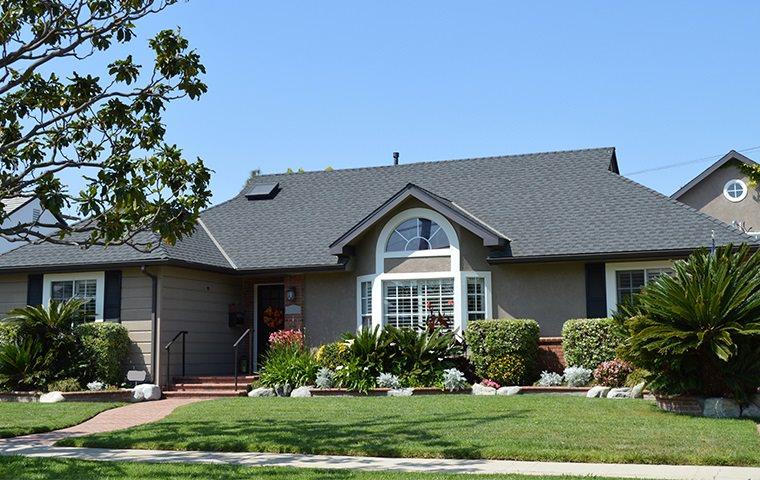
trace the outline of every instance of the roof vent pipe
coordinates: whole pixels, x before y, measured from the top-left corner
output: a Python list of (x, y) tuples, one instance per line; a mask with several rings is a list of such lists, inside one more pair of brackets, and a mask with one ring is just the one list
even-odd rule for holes
[(393, 156), (394, 165), (398, 165), (399, 163), (399, 152), (393, 152), (392, 156)]

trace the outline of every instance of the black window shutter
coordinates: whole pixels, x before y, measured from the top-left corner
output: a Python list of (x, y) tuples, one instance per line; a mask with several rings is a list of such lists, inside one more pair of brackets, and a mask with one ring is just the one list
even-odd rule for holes
[(27, 305), (32, 306), (37, 306), (42, 304), (43, 288), (43, 274), (28, 274), (27, 299)]
[(606, 282), (605, 263), (589, 263), (585, 265), (586, 293), (586, 300), (587, 310), (586, 314), (588, 318), (599, 318), (607, 316)]
[(105, 271), (104, 302), (104, 321), (120, 322), (121, 304), (121, 295), (122, 273), (120, 270), (112, 270), (110, 271)]

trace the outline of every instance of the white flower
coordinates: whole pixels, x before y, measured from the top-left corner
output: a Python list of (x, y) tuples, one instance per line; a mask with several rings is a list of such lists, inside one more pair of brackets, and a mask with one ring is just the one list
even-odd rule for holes
[(345, 367), (341, 365), (336, 367), (336, 371), (339, 371), (343, 369)]

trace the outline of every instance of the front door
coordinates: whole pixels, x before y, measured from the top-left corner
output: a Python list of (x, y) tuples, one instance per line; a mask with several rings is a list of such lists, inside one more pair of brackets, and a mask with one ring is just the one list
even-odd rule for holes
[(257, 308), (256, 325), (257, 359), (258, 365), (261, 365), (263, 358), (267, 351), (269, 335), (273, 332), (283, 329), (284, 325), (284, 287), (282, 284), (268, 285), (259, 285), (257, 288)]

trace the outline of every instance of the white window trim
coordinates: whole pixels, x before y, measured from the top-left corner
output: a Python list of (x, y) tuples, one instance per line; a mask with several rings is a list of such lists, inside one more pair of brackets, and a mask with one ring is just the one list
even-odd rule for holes
[(361, 330), (363, 322), (362, 321), (363, 314), (362, 313), (362, 290), (361, 285), (365, 282), (372, 282), (372, 297), (370, 301), (372, 305), (372, 326), (375, 327), (375, 288), (376, 284), (374, 281), (376, 275), (364, 275), (356, 277), (356, 329), (357, 331)]
[(466, 271), (461, 273), (462, 277), (461, 283), (462, 287), (461, 314), (461, 327), (463, 332), (466, 329), (468, 320), (467, 289), (467, 278), (484, 278), (485, 314), (486, 319), (494, 318), (493, 314), (491, 282), (491, 271)]
[(50, 305), (51, 295), (51, 282), (57, 281), (96, 280), (95, 322), (103, 322), (104, 298), (104, 281), (105, 275), (103, 271), (98, 272), (81, 272), (71, 273), (49, 274), (44, 274), (43, 279), (43, 288), (42, 303), (46, 306)]
[(613, 315), (617, 309), (617, 293), (616, 272), (628, 270), (641, 270), (663, 268), (673, 268), (673, 260), (659, 260), (655, 261), (622, 262), (618, 263), (606, 263), (605, 268), (607, 311), (608, 315)]
[[(451, 272), (459, 271), (460, 255), (458, 237), (453, 227), (446, 217), (433, 210), (424, 208), (412, 208), (398, 213), (387, 222), (381, 231), (376, 244), (376, 273), (384, 273), (385, 263), (385, 258), (434, 257), (441, 256), (451, 256)], [(421, 250), (410, 252), (385, 252), (388, 240), (395, 229), (403, 222), (415, 218), (425, 218), (436, 222), (447, 236), (450, 244), (449, 248), (428, 250)]]
[[(739, 179), (732, 179), (727, 182), (724, 186), (723, 190), (723, 194), (726, 199), (731, 202), (736, 203), (740, 202), (745, 199), (748, 193), (748, 188), (746, 184), (743, 180)], [(728, 193), (728, 188), (732, 183), (736, 183), (740, 184), (743, 188), (743, 192), (741, 196), (736, 198), (731, 197)]]

